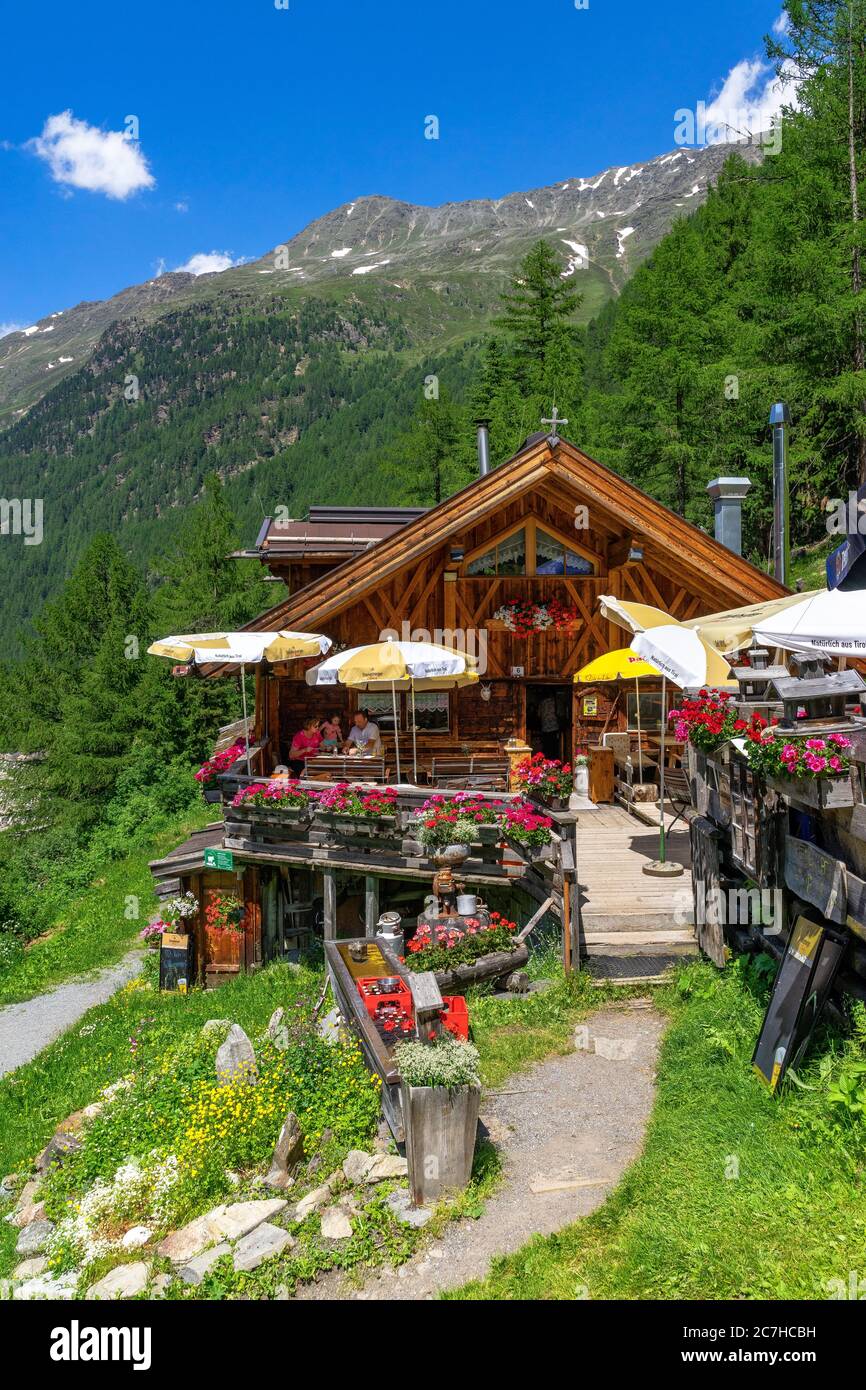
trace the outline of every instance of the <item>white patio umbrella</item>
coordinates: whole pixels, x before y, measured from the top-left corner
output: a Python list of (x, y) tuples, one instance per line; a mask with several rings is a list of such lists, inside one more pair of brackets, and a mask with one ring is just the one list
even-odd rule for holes
[[(327, 659), (306, 673), (307, 683), (314, 686), (342, 684), (358, 690), (375, 690), (390, 689), (392, 695), (397, 779), (401, 781), (401, 772), (396, 697), (397, 689), (411, 689), (414, 695), (416, 682), (419, 688), (441, 688), (477, 680), (476, 659), (465, 653), (432, 643), (393, 640), (348, 649)], [(413, 709), (413, 771), (417, 782), (417, 757), (415, 721)]]
[(723, 687), (730, 683), (730, 668), (727, 662), (694, 631), (674, 623), (649, 628), (633, 636), (630, 649), (657, 668), (662, 673), (662, 704), (660, 762), (660, 814), (659, 818), (660, 852), (657, 864), (649, 866), (647, 872), (682, 872), (681, 866), (667, 866), (664, 815), (665, 786), (666, 680), (671, 679), (680, 689), (699, 688), (704, 686)]
[(323, 635), (284, 630), (274, 631), (250, 631), (176, 635), (154, 642), (147, 650), (149, 654), (198, 665), (227, 665), (240, 667), (247, 774), (251, 775), (245, 676), (246, 665), (258, 665), (264, 661), (277, 662), (301, 659), (327, 654), (332, 645), (331, 639)]
[(754, 634), (759, 641), (788, 650), (807, 653), (811, 652), (830, 657), (866, 657), (866, 591), (836, 589), (820, 591), (755, 625)]

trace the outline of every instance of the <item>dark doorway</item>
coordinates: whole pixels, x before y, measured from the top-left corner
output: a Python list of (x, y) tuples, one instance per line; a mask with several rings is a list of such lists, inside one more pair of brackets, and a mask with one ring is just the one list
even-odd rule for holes
[(572, 754), (572, 689), (571, 685), (551, 684), (528, 684), (526, 690), (526, 731), (527, 741), (535, 752), (542, 751), (547, 758), (570, 762)]

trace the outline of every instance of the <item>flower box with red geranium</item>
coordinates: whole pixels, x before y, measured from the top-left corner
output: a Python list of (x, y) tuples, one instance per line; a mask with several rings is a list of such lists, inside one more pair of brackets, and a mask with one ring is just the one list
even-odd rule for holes
[(206, 801), (213, 802), (220, 800), (221, 796), (218, 784), (218, 778), (230, 769), (245, 752), (245, 743), (240, 739), (228, 748), (212, 755), (195, 774), (195, 779), (200, 783)]
[(314, 793), (313, 811), (314, 819), (346, 834), (371, 835), (393, 835), (397, 829), (398, 809), (398, 792), (392, 788), (367, 788), (347, 783), (337, 783)]
[(746, 750), (750, 767), (765, 778), (772, 789), (794, 801), (819, 809), (850, 806), (856, 803), (851, 776), (851, 740), (839, 733), (806, 737), (791, 736), (777, 729), (769, 729), (760, 740), (751, 740)]
[(553, 864), (554, 854), (552, 839), (552, 820), (538, 812), (536, 808), (527, 802), (518, 801), (511, 804), (503, 814), (502, 827), (504, 837), (523, 858), (535, 863)]
[(578, 618), (577, 608), (563, 604), (557, 597), (542, 603), (524, 599), (516, 599), (503, 604), (492, 616), (492, 622), (502, 624), (505, 630), (524, 637), (547, 631), (563, 631), (573, 627)]
[(496, 798), (486, 798), (482, 793), (456, 792), (449, 795), (435, 794), (427, 799), (409, 822), (409, 831), (426, 847), (436, 847), (454, 843), (457, 835), (459, 843), (496, 846), (502, 838), (501, 822), (504, 809), (509, 803)]
[(276, 824), (308, 824), (312, 818), (317, 794), (288, 779), (277, 778), (270, 781), (250, 784), (238, 790), (227, 809), (227, 821), (245, 818)]
[(522, 944), (516, 941), (517, 925), (494, 911), (486, 922), (476, 917), (467, 917), (451, 925), (421, 925), (406, 948), (405, 965), (412, 972), (450, 972), (461, 966), (471, 966), (485, 956), (504, 952), (513, 953)]
[(520, 761), (514, 769), (514, 781), (517, 790), (542, 801), (552, 809), (565, 810), (573, 790), (573, 772), (571, 764), (545, 758), (541, 752)]

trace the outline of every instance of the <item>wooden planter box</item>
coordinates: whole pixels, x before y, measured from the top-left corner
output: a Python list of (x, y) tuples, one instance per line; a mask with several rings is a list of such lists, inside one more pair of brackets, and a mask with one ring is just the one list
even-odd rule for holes
[(556, 854), (553, 842), (540, 846), (533, 847), (524, 845), (517, 840), (505, 835), (505, 843), (510, 849), (521, 858), (549, 876), (553, 874), (556, 864)]
[(850, 807), (855, 804), (854, 790), (850, 776), (845, 774), (837, 777), (809, 779), (790, 779), (772, 778), (767, 780), (767, 785), (779, 794), (796, 803), (816, 809), (832, 809)]
[(373, 816), (365, 817), (336, 812), (314, 810), (313, 820), (341, 833), (354, 836), (378, 837), (393, 838), (398, 832), (398, 821), (396, 816)]
[(569, 810), (569, 797), (555, 796), (531, 790), (525, 793), (530, 799), (535, 801), (546, 808), (554, 811), (565, 812)]
[(312, 813), (310, 809), (305, 807), (283, 806), (276, 805), (265, 807), (248, 804), (231, 808), (231, 817), (241, 820), (258, 821), (272, 825), (306, 825), (312, 818)]
[(448, 993), (465, 988), (469, 985), (492, 980), (504, 975), (509, 975), (521, 969), (529, 962), (529, 949), (524, 942), (511, 951), (494, 952), (478, 958), (474, 963), (457, 965), (453, 970), (434, 971), (436, 980), (441, 992)]
[(475, 1148), (480, 1102), (480, 1086), (469, 1086), (450, 1089), (443, 1087), (414, 1087), (402, 1082), (401, 1093), (410, 1191), (413, 1203), (418, 1206), (436, 1202), (443, 1194), (465, 1188), (470, 1181)]
[(222, 792), (217, 788), (205, 788), (202, 793), (204, 801), (209, 804), (216, 804), (221, 802), (223, 798)]

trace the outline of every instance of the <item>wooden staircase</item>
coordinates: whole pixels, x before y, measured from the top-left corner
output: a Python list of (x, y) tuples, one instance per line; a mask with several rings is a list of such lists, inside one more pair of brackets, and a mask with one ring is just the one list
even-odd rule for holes
[[(688, 829), (680, 822), (668, 836), (667, 859), (684, 865), (684, 874), (673, 878), (656, 878), (643, 874), (643, 864), (658, 858), (658, 830), (619, 806), (602, 806), (580, 813), (577, 838), (577, 871), (580, 887), (581, 951), (600, 983), (650, 983), (663, 975), (665, 966), (678, 957), (697, 954), (693, 912)], [(627, 961), (634, 960), (633, 971)]]

